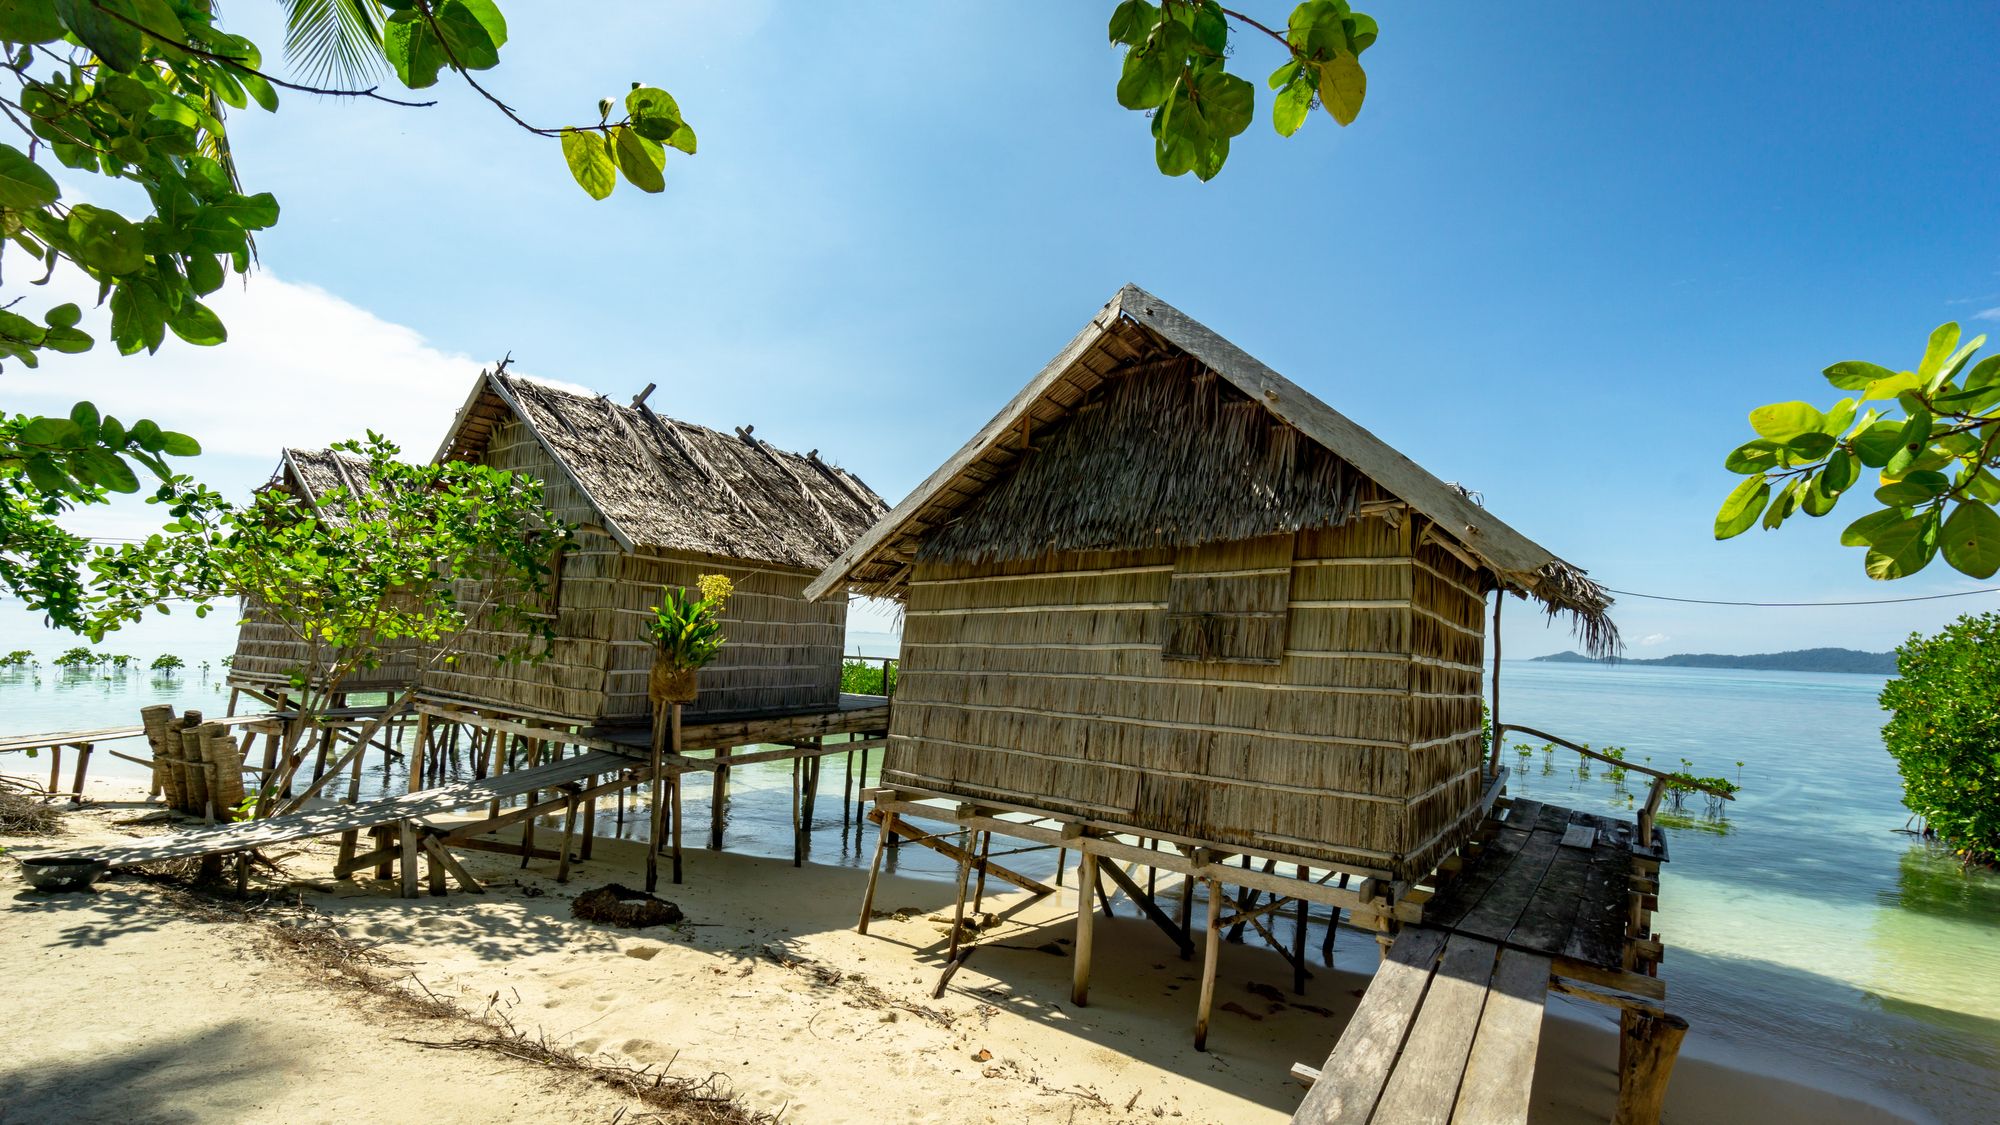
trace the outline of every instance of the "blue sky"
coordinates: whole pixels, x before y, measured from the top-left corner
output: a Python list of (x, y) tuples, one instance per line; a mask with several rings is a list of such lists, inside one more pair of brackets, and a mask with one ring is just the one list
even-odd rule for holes
[[(1216, 182), (1164, 178), (1153, 169), (1146, 121), (1112, 99), (1119, 58), (1103, 41), (1109, 2), (945, 5), (722, 3), (601, 5), (579, 20), (566, 5), (510, 4), (512, 40), (489, 84), (534, 121), (580, 121), (636, 78), (671, 90), (702, 137), (700, 156), (671, 161), (661, 197), (623, 187), (600, 204), (575, 189), (552, 143), (517, 131), (460, 85), (441, 84), (436, 108), (414, 110), (292, 95), (279, 115), (237, 114), (231, 122), (246, 184), (278, 194), (284, 218), (260, 243), (266, 272), (230, 300), (231, 345), (0, 375), (8, 404), (39, 410), (87, 392), (210, 439), (209, 478), (242, 487), (267, 474), (275, 449), (372, 422), (427, 452), (480, 362), (511, 351), (520, 369), (623, 397), (654, 381), (661, 409), (836, 458), (896, 500), (980, 426), (1124, 281), (1138, 282), (1230, 338), (1444, 477), (1478, 488), (1501, 517), (1615, 588), (1702, 597), (1801, 600), (1929, 594), (1982, 586), (1944, 570), (1896, 585), (1869, 582), (1836, 533), (1855, 512), (1717, 545), (1708, 530), (1750, 407), (1782, 399), (1833, 400), (1817, 370), (1846, 357), (1909, 366), (1937, 322), (2000, 327), (2000, 247), (1986, 145), (2000, 87), (1990, 72), (2000, 33), (1989, 7), (1960, 5), (1363, 5), (1382, 23), (1364, 112), (1346, 131), (1318, 113), (1289, 141), (1270, 131), (1267, 96)], [(1624, 600), (1617, 614), (1636, 655), (1845, 644), (1879, 649), (2000, 596), (1844, 611), (1712, 610)], [(1510, 656), (1569, 648), (1568, 638), (1515, 611), (1506, 636)], [(231, 24), (275, 50), (274, 5), (239, 5)], [(1242, 36), (1238, 69), (1258, 79), (1278, 64), (1277, 47)], [(1290, 4), (1248, 4), (1277, 23)]]

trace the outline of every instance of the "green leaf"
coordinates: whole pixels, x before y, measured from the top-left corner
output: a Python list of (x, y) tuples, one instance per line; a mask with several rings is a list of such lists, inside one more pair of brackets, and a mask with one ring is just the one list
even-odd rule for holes
[(1816, 460), (1825, 456), (1833, 450), (1837, 444), (1837, 439), (1831, 434), (1823, 432), (1801, 433), (1784, 443), (1787, 451), (1806, 461)]
[(676, 101), (664, 90), (642, 86), (634, 88), (627, 96), (625, 102), (632, 126), (645, 138), (664, 143), (684, 124)]
[(81, 401), (73, 405), (69, 418), (85, 440), (94, 439), (100, 423), (100, 415), (94, 404), (88, 401)]
[(1719, 540), (1731, 538), (1747, 530), (1756, 523), (1770, 494), (1769, 482), (1760, 476), (1745, 479), (1728, 495), (1717, 514), (1714, 527), (1715, 538)]
[(406, 86), (413, 89), (426, 88), (436, 83), (440, 70), (449, 63), (440, 41), (420, 12), (413, 10), (402, 10), (390, 17), (383, 30), (383, 50), (399, 80)]
[(1899, 477), (1914, 465), (1924, 454), (1928, 446), (1932, 420), (1927, 412), (1919, 410), (1910, 415), (1899, 430), (1896, 449), (1882, 468), (1886, 476)]
[(593, 199), (603, 199), (612, 193), (616, 182), (616, 165), (611, 149), (612, 142), (608, 136), (598, 132), (565, 128), (561, 138), (562, 152), (574, 178)]
[(1823, 370), (1824, 377), (1836, 388), (1856, 391), (1865, 390), (1870, 383), (1893, 377), (1895, 373), (1881, 366), (1863, 361), (1844, 361), (1831, 365)]
[(1961, 500), (1944, 524), (1940, 534), (1940, 546), (1946, 562), (1955, 569), (1976, 579), (1988, 579), (2000, 570), (2000, 517), (1987, 504), (1972, 500)]
[(119, 275), (136, 272), (145, 262), (143, 239), (138, 227), (116, 213), (93, 205), (80, 203), (71, 208), (66, 226), (75, 259), (81, 264), (106, 274)]
[(53, 328), (71, 328), (81, 321), (80, 307), (73, 303), (63, 303), (44, 312), (44, 321)]
[(10, 145), (0, 144), (0, 206), (12, 210), (33, 210), (55, 202), (59, 197), (59, 189), (53, 178), (24, 154)]
[(1903, 424), (1891, 421), (1878, 421), (1857, 433), (1850, 441), (1863, 465), (1874, 468), (1882, 468), (1903, 446), (1902, 435)]
[(1160, 19), (1159, 8), (1145, 0), (1124, 0), (1114, 10), (1109, 22), (1108, 33), (1111, 42), (1136, 46), (1144, 42)]
[(1196, 92), (1211, 135), (1227, 138), (1239, 135), (1246, 129), (1254, 114), (1254, 90), (1248, 80), (1217, 69), (1204, 72), (1197, 79)]
[(1955, 353), (1945, 360), (1927, 382), (1927, 390), (1933, 393), (1957, 376), (1970, 356), (1986, 343), (1984, 334), (1962, 344)]
[(1950, 487), (1950, 482), (1943, 474), (1933, 471), (1913, 471), (1901, 479), (1878, 488), (1875, 495), (1878, 500), (1887, 506), (1914, 506), (1926, 503), (1946, 493)]
[(1166, 101), (1172, 85), (1171, 75), (1176, 72), (1161, 65), (1161, 49), (1149, 44), (1131, 49), (1127, 53), (1116, 89), (1117, 102), (1125, 108), (1135, 110), (1156, 109)]
[(184, 300), (180, 309), (168, 317), (167, 326), (178, 336), (188, 343), (200, 346), (211, 346), (223, 343), (227, 338), (227, 332), (219, 317), (210, 309), (198, 301), (190, 298)]
[(144, 36), (140, 29), (139, 14), (131, 0), (54, 0), (55, 10), (76, 37), (111, 69), (122, 72), (134, 71), (142, 59)]
[(1774, 530), (1798, 508), (1801, 496), (1807, 483), (1804, 478), (1794, 478), (1781, 489), (1765, 511), (1762, 522), (1765, 529)]
[(1908, 512), (1897, 508), (1888, 508), (1865, 515), (1851, 523), (1841, 534), (1840, 541), (1844, 546), (1859, 547), (1871, 545), (1875, 537), (1888, 527), (1895, 525), (1908, 518)]
[(1979, 361), (1967, 375), (1963, 384), (1966, 389), (1974, 389), (1996, 384), (2000, 384), (2000, 353)]
[(68, 418), (48, 417), (35, 417), (28, 421), (19, 432), (19, 438), (22, 444), (45, 447), (58, 447), (80, 437), (80, 428)]
[(1837, 450), (1829, 458), (1820, 478), (1821, 486), (1829, 496), (1838, 496), (1852, 486), (1859, 477), (1859, 460), (1854, 454), (1844, 450)]
[(1896, 522), (1876, 533), (1871, 543), (1864, 565), (1869, 576), (1881, 581), (1906, 577), (1923, 569), (1936, 554), (1938, 523), (1935, 511)]
[(0, 0), (0, 41), (18, 44), (36, 44), (48, 42), (61, 38), (67, 30), (58, 15), (53, 0)]
[(1900, 372), (1870, 383), (1863, 392), (1863, 398), (1874, 400), (1892, 400), (1923, 385), (1921, 379), (1913, 372)]
[(662, 171), (664, 164), (664, 152), (658, 144), (643, 137), (629, 126), (615, 129), (615, 153), (618, 167), (628, 181), (647, 193), (658, 193), (664, 190)]
[(1811, 479), (1810, 485), (1803, 492), (1800, 499), (1800, 507), (1811, 517), (1821, 517), (1831, 511), (1837, 503), (1838, 497), (1837, 493), (1827, 491), (1825, 485), (1825, 472)]
[(1342, 127), (1352, 124), (1361, 109), (1366, 93), (1366, 76), (1357, 56), (1342, 52), (1320, 63), (1318, 89), (1324, 107)]
[(1192, 28), (1195, 41), (1202, 50), (1213, 56), (1220, 56), (1226, 51), (1228, 34), (1227, 23), (1220, 4), (1217, 0), (1201, 0), (1194, 13)]
[(201, 447), (195, 439), (185, 434), (171, 431), (160, 431), (160, 452), (166, 456), (183, 457), (192, 457), (200, 454)]
[[(485, 8), (494, 20), (499, 20), (499, 11), (487, 0), (447, 0), (435, 8), (436, 28), (442, 33), (443, 45), (449, 61), (466, 70), (487, 70), (499, 63), (498, 43), (493, 39), (485, 23), (474, 10), (475, 5)], [(504, 20), (499, 25), (501, 29), (501, 42), (505, 39)]]
[(1761, 473), (1778, 465), (1781, 447), (1778, 443), (1761, 439), (1757, 439), (1740, 446), (1729, 454), (1725, 461), (1725, 468), (1732, 472), (1745, 475)]
[(96, 482), (117, 493), (132, 493), (137, 491), (139, 486), (137, 477), (122, 458), (103, 449), (94, 447), (81, 451), (78, 455)]
[(1923, 359), (1916, 372), (1918, 383), (1928, 384), (1934, 375), (1944, 367), (1947, 359), (1958, 346), (1960, 331), (1959, 324), (1948, 322), (1937, 327), (1930, 336)]
[(1753, 428), (1761, 437), (1784, 444), (1801, 434), (1822, 432), (1825, 418), (1819, 410), (1804, 402), (1793, 401), (1762, 406), (1750, 413), (1749, 420)]

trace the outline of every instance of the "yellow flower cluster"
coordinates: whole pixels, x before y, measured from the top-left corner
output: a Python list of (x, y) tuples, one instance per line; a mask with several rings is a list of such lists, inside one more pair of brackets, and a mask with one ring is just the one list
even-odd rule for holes
[(735, 587), (729, 578), (721, 574), (706, 574), (699, 577), (697, 584), (704, 599), (720, 605), (730, 597)]

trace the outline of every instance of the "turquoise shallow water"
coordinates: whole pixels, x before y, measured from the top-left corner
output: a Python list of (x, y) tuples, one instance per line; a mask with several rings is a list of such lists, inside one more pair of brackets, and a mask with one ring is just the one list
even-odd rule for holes
[[(2000, 1122), (2000, 876), (1964, 870), (1908, 834), (1894, 765), (1880, 746), (1879, 677), (1560, 665), (1508, 662), (1503, 672), (1502, 718), (1600, 747), (1622, 744), (1633, 760), (1670, 768), (1689, 758), (1699, 773), (1727, 775), (1744, 785), (1740, 798), (1713, 817), (1698, 799), (1673, 821), (1658, 924), (1670, 950), (1664, 966), (1673, 1004), (1697, 1029), (1691, 1048), (1709, 1056), (1865, 1090), (1907, 1112), (1951, 1123)], [(170, 681), (141, 672), (111, 678), (0, 671), (0, 734), (130, 723), (149, 701), (222, 710), (218, 651), (206, 676), (193, 667)], [(1601, 765), (1581, 773), (1574, 753), (1508, 752), (1514, 793), (1624, 815), (1639, 786), (1615, 787)], [(789, 765), (740, 769), (728, 815), (731, 851), (789, 856)], [(812, 849), (815, 862), (854, 865), (867, 862), (867, 847), (841, 824), (842, 762), (826, 766)], [(902, 848), (893, 863), (906, 874), (950, 876), (953, 868), (925, 848)], [(694, 776), (686, 793), (691, 809), (707, 808), (706, 777)], [(92, 769), (136, 776), (137, 768), (100, 754)], [(1047, 875), (1045, 852), (1008, 861), (1033, 874)], [(36, 765), (9, 755), (0, 770), (33, 773)], [(374, 784), (400, 788), (401, 778), (370, 770)]]

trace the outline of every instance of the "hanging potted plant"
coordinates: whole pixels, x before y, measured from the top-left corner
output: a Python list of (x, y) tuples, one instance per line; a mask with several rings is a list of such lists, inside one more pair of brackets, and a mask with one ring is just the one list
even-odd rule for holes
[(733, 591), (733, 583), (724, 575), (712, 574), (698, 578), (699, 598), (686, 589), (662, 588), (661, 604), (651, 607), (654, 615), (647, 628), (657, 650), (649, 679), (649, 699), (656, 705), (692, 702), (697, 697), (697, 671), (714, 660), (725, 642), (720, 619), (725, 602)]

